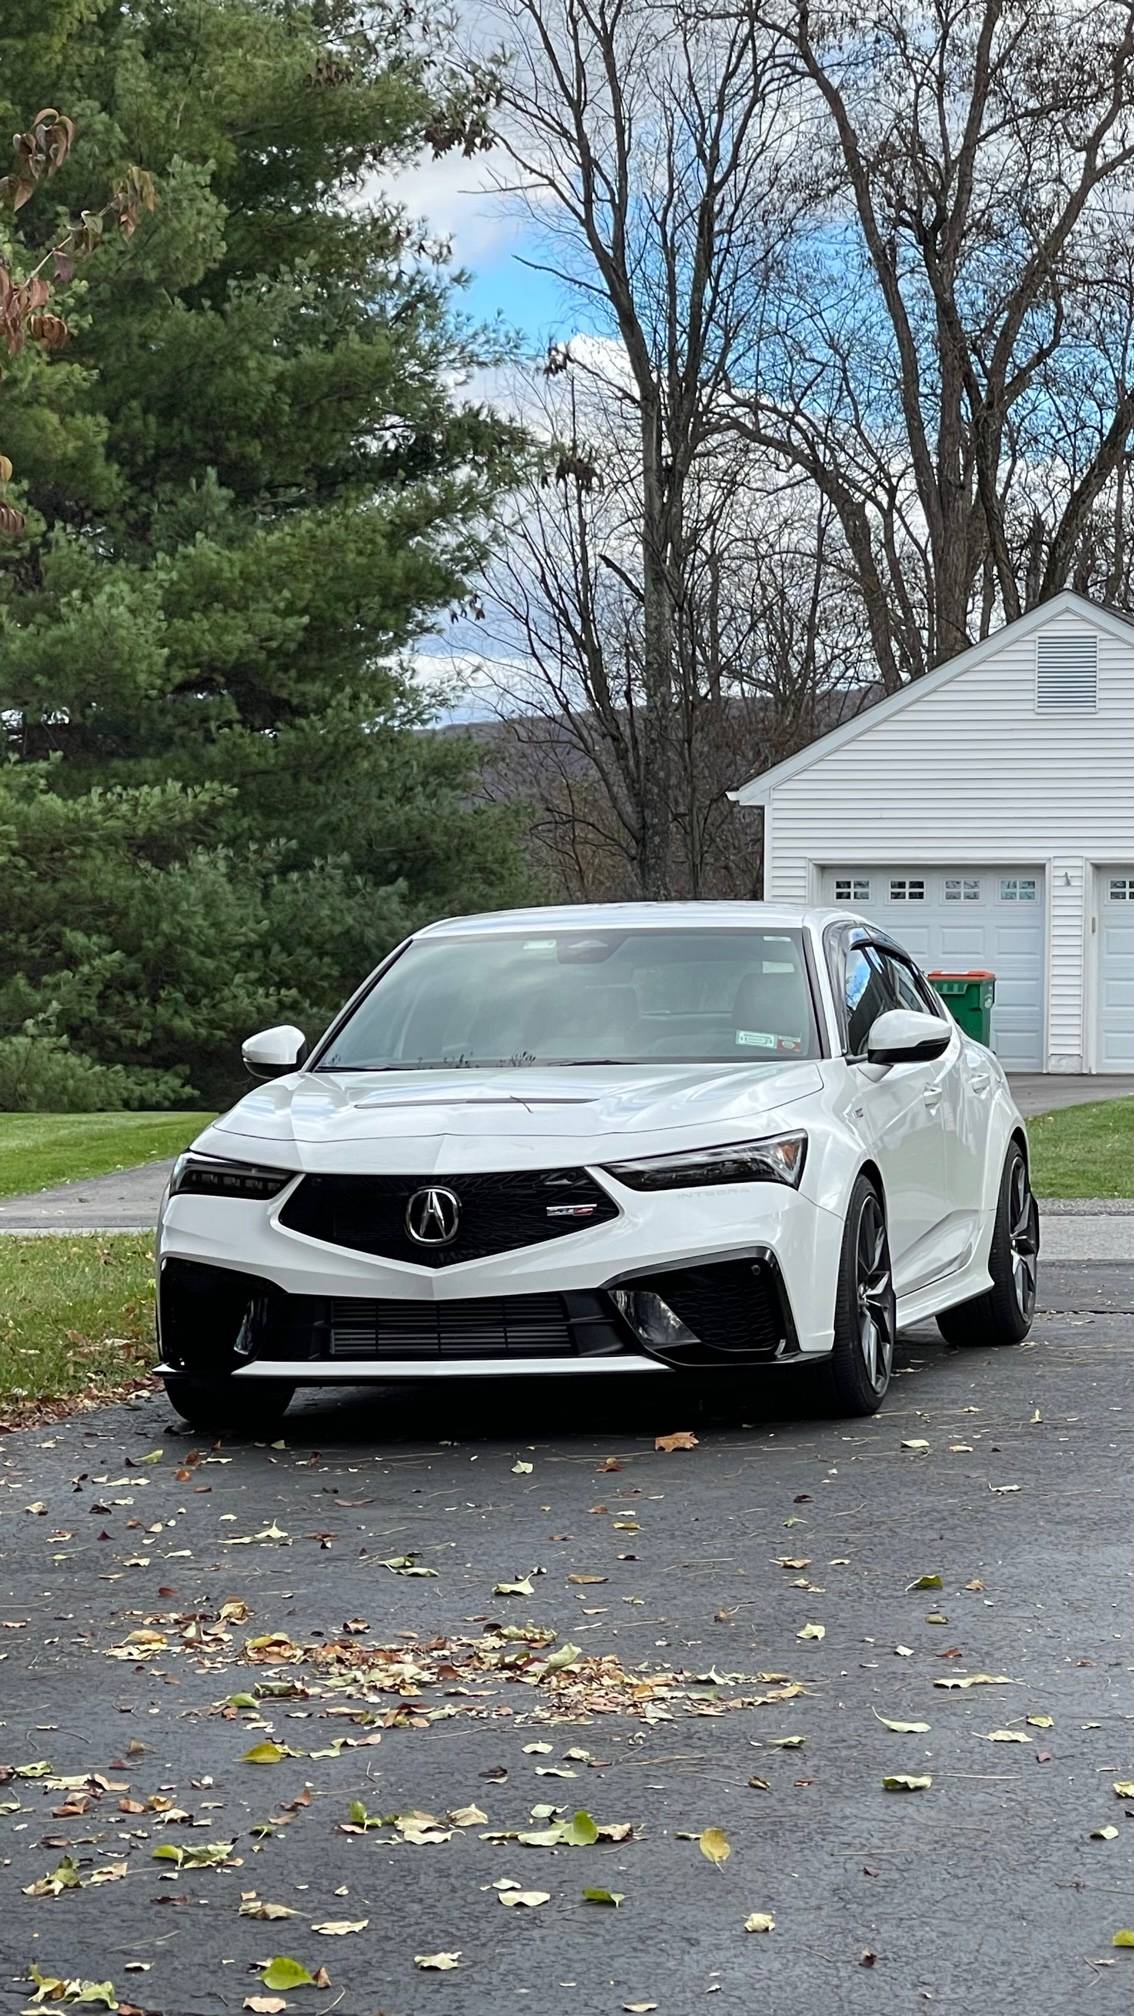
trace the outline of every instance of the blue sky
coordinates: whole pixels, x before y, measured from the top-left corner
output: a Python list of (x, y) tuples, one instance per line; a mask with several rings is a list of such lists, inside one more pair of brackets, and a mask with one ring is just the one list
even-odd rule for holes
[(455, 266), (464, 268), (473, 277), (461, 300), (465, 310), (477, 320), (492, 321), (498, 314), (521, 333), (531, 350), (542, 353), (551, 337), (565, 341), (583, 325), (583, 301), (548, 276), (521, 263), (524, 256), (538, 261), (545, 252), (521, 205), (512, 205), (488, 188), (489, 168), (485, 157), (472, 161), (447, 156), (439, 162), (425, 161), (399, 179), (391, 191), (414, 215), (424, 217), (435, 235), (451, 239)]

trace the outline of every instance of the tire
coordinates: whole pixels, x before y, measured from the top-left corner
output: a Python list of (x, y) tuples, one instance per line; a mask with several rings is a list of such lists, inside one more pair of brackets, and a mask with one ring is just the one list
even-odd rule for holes
[(833, 1354), (821, 1372), (823, 1397), (831, 1412), (847, 1416), (873, 1415), (881, 1405), (890, 1384), (896, 1336), (896, 1307), (884, 1207), (877, 1187), (867, 1176), (857, 1178), (847, 1211), (835, 1304)]
[(1039, 1235), (1038, 1207), (1031, 1191), (1026, 1158), (1018, 1140), (1010, 1142), (1002, 1174), (989, 1259), (992, 1287), (979, 1296), (940, 1313), (936, 1320), (943, 1339), (954, 1345), (997, 1346), (1018, 1344), (1028, 1336), (1034, 1316)]
[(203, 1433), (231, 1432), (257, 1438), (268, 1434), (281, 1420), (295, 1392), (294, 1386), (277, 1381), (257, 1381), (246, 1386), (237, 1386), (231, 1381), (204, 1382), (187, 1375), (166, 1375), (164, 1379), (165, 1392), (174, 1410), (192, 1430)]

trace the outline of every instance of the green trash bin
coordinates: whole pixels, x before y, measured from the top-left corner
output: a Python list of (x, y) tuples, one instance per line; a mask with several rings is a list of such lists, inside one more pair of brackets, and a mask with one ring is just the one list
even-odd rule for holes
[(991, 971), (975, 970), (966, 972), (934, 971), (927, 976), (936, 992), (945, 1002), (955, 1020), (964, 1032), (986, 1046), (991, 1048), (991, 1021), (995, 995), (995, 976)]

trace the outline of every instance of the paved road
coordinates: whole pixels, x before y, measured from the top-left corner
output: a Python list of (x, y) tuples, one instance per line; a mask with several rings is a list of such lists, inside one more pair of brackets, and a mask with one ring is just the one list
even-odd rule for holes
[[(163, 2016), (227, 2016), (261, 1989), (253, 1965), (279, 1953), (330, 1972), (331, 1990), (287, 1993), (287, 2009), (357, 2016), (608, 2016), (635, 2004), (689, 2016), (715, 1991), (736, 2016), (893, 2016), (928, 2008), (963, 2016), (1129, 2012), (1134, 1956), (1111, 1948), (1114, 1930), (1134, 1924), (1134, 1804), (1111, 1789), (1134, 1776), (1134, 1267), (1046, 1268), (1033, 1344), (997, 1353), (946, 1349), (933, 1333), (908, 1339), (892, 1401), (874, 1423), (823, 1422), (801, 1416), (788, 1373), (713, 1417), (682, 1395), (521, 1389), (307, 1402), (287, 1423), (286, 1448), (226, 1444), (195, 1461), (155, 1400), (0, 1439), (0, 1763), (99, 1777), (87, 1794), (32, 1775), (0, 1784), (0, 2012), (26, 2006), (26, 1970), (112, 1980), (123, 2001)], [(634, 1830), (626, 1840), (553, 1847), (484, 1838), (533, 1828), (540, 1803)], [(369, 1814), (487, 1815), (435, 1842), (388, 1828), (341, 1832), (356, 1799)], [(532, 1623), (581, 1649), (582, 1668), (536, 1678), (501, 1658), (550, 1656), (498, 1632)], [(153, 1850), (227, 1843), (225, 1866), (176, 1868)], [(21, 1894), (70, 1852), (82, 1883), (57, 1897)], [(685, 1834), (722, 1828), (732, 1855), (717, 1868)], [(239, 1915), (247, 1892), (298, 1914), (274, 1923)], [(270, 1735), (295, 1752), (265, 1768), (240, 1759)], [(501, 1880), (549, 1895), (544, 1905), (501, 1907)], [(655, 1453), (656, 1430), (697, 1432), (695, 1450)], [(259, 1712), (221, 1705), (265, 1681), (295, 1690), (262, 1695)], [(414, 1955), (460, 1952), (454, 1972), (418, 1971)], [(927, 1790), (887, 1794), (885, 1775), (931, 1776)], [(436, 1574), (413, 1579), (380, 1564), (410, 1554)], [(586, 1887), (624, 1894), (620, 1909), (582, 1901)], [(319, 1935), (317, 1924), (367, 1920), (363, 1931)], [(878, 1717), (929, 1723), (926, 1733), (889, 1731)], [(970, 1688), (937, 1685), (979, 1673), (1008, 1677)], [(772, 1933), (745, 1933), (751, 1912), (772, 1913)], [(492, 1592), (530, 1574), (532, 1595)], [(936, 1573), (941, 1591), (908, 1587)]]
[(0, 1201), (0, 1232), (67, 1232), (95, 1230), (150, 1230), (155, 1224), (160, 1200), (173, 1163), (164, 1159), (100, 1177), (82, 1179), (25, 1196)]

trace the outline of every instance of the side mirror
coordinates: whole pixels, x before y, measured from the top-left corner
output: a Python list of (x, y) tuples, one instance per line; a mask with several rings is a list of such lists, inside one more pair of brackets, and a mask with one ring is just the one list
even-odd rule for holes
[(931, 1014), (895, 1008), (880, 1015), (872, 1025), (868, 1035), (866, 1055), (868, 1062), (879, 1065), (890, 1065), (931, 1061), (943, 1055), (951, 1041), (952, 1027)]
[(270, 1080), (290, 1073), (302, 1064), (308, 1052), (308, 1043), (303, 1031), (292, 1025), (283, 1025), (257, 1033), (246, 1040), (242, 1047), (242, 1061), (253, 1079)]

